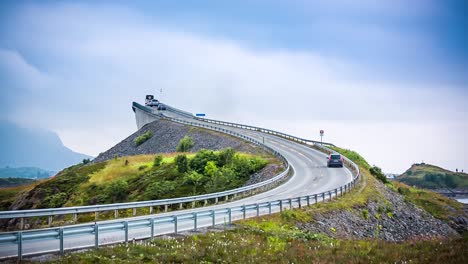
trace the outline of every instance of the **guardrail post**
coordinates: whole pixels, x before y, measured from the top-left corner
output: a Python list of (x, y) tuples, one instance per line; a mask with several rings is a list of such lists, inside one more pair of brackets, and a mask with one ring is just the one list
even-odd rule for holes
[(154, 210), (152, 205), (151, 207), (150, 205), (149, 210), (149, 214), (153, 214), (153, 210)]
[(316, 205), (318, 202), (318, 195), (316, 194), (314, 195), (315, 203)]
[(218, 202), (218, 197), (216, 197), (215, 200), (215, 204), (219, 203)]
[(24, 218), (22, 218), (24, 217), (20, 218), (20, 230), (24, 230)]
[(330, 191), (328, 192), (329, 196), (329, 199), (331, 202), (332, 198), (332, 192)]
[(284, 211), (283, 210), (283, 202), (284, 201), (280, 200), (280, 212)]
[(246, 219), (246, 206), (244, 205), (242, 206), (243, 214), (243, 219)]
[(155, 239), (154, 238), (154, 218), (151, 218), (150, 221), (151, 234), (150, 237), (151, 235), (151, 240)]
[(196, 212), (192, 214), (194, 214), (194, 230), (196, 233), (197, 229), (197, 213)]
[(301, 199), (301, 197), (299, 197), (298, 200), (298, 204), (299, 208), (302, 208)]
[(344, 185), (344, 190), (346, 194), (347, 191), (347, 185)]
[(340, 190), (340, 196), (343, 196), (343, 188), (341, 185)]
[(307, 205), (309, 208), (310, 204), (310, 197), (308, 194), (307, 199)]
[(95, 221), (97, 221), (99, 217), (99, 212), (97, 211), (95, 211)]
[(73, 215), (73, 222), (76, 224), (78, 220), (78, 215), (79, 214), (75, 213)]
[(20, 232), (17, 232), (17, 236), (18, 250), (18, 258), (21, 262), (22, 258), (22, 231), (18, 231)]
[(270, 213), (271, 215), (272, 211), (271, 202), (268, 202), (269, 215)]
[(128, 221), (125, 221), (124, 224), (124, 231), (125, 243), (127, 246), (128, 242), (128, 232), (129, 230)]
[(63, 228), (59, 228), (59, 232), (60, 246), (60, 255), (64, 255), (64, 232)]
[(290, 197), (288, 201), (289, 203), (289, 208), (292, 209), (292, 200)]
[(259, 205), (257, 202), (256, 206), (257, 218), (260, 214), (259, 209)]
[(164, 211), (167, 212), (168, 210), (168, 206), (166, 203), (164, 206)]
[(132, 208), (132, 215), (135, 216), (136, 214), (136, 208)]
[(322, 198), (324, 203), (325, 201), (326, 197), (325, 199), (325, 193), (322, 193)]
[(119, 213), (118, 209), (115, 209), (114, 212), (114, 218), (118, 218), (119, 217)]
[(99, 227), (98, 223), (95, 223), (94, 227), (95, 239), (95, 248), (98, 248), (99, 244)]
[(183, 203), (180, 203), (179, 205), (179, 209), (183, 209)]
[(216, 226), (215, 225), (215, 211), (213, 210), (211, 211), (212, 219), (212, 227)]
[(338, 196), (338, 191), (339, 190), (335, 189), (335, 200)]
[(204, 202), (204, 206), (206, 206), (208, 202), (207, 201), (205, 198)]
[(48, 226), (51, 226), (52, 225), (53, 217), (51, 214), (49, 217), (48, 215)]
[(195, 201), (192, 201), (192, 208), (195, 208)]
[(231, 208), (228, 208), (228, 223), (231, 224), (232, 222), (232, 213)]
[(173, 217), (174, 221), (173, 219), (174, 223), (174, 233), (177, 234), (178, 232), (178, 220), (177, 216), (175, 216)]
[(225, 201), (228, 201), (229, 197), (227, 194), (225, 197)]

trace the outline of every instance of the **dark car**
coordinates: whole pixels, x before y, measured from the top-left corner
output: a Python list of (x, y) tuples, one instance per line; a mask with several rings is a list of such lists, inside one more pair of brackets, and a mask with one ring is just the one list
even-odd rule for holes
[(343, 159), (342, 155), (338, 154), (334, 153), (336, 154), (331, 154), (327, 159), (327, 167), (343, 167), (344, 163), (344, 159)]
[(166, 106), (165, 105), (160, 103), (157, 108), (157, 110), (166, 110)]
[(159, 105), (159, 101), (155, 99), (151, 100), (145, 105), (152, 107), (157, 107)]

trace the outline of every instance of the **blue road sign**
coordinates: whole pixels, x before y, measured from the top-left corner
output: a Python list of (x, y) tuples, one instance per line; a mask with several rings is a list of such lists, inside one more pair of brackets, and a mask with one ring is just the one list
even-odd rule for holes
[(197, 113), (196, 116), (199, 117), (197, 116), (203, 117), (206, 115), (203, 113)]

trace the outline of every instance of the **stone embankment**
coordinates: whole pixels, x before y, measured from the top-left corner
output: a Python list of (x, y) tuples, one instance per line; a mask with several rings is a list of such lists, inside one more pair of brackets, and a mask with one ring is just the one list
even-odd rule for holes
[[(185, 136), (190, 136), (193, 140), (195, 146), (191, 149), (192, 153), (202, 149), (218, 150), (230, 147), (238, 151), (257, 154), (263, 150), (248, 142), (226, 134), (220, 133), (206, 129), (193, 127), (164, 120), (157, 120), (146, 125), (139, 130), (122, 141), (107, 151), (99, 154), (92, 162), (100, 162), (118, 157), (143, 154), (170, 153), (176, 152), (176, 148), (180, 140)], [(149, 131), (154, 135), (145, 142), (138, 146), (134, 142), (135, 138)]]

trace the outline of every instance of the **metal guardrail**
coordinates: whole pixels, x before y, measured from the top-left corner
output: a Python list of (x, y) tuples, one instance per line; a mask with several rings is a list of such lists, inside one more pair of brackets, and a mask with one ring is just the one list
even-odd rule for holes
[[(313, 194), (286, 199), (282, 199), (259, 203), (221, 208), (219, 209), (177, 214), (169, 216), (159, 216), (151, 215), (147, 217), (122, 221), (117, 220), (78, 225), (36, 230), (21, 231), (0, 233), (0, 245), (9, 244), (17, 244), (17, 254), (12, 256), (0, 256), (0, 258), (13, 257), (17, 257), (20, 261), (24, 256), (48, 253), (58, 253), (63, 254), (67, 250), (73, 250), (87, 248), (97, 248), (101, 245), (110, 243), (101, 243), (99, 238), (101, 233), (111, 231), (120, 231), (124, 233), (124, 240), (111, 243), (119, 243), (123, 242), (128, 243), (129, 239), (129, 230), (144, 227), (149, 227), (149, 235), (137, 238), (140, 239), (153, 238), (155, 235), (155, 226), (163, 224), (173, 224), (174, 228), (173, 233), (178, 233), (180, 223), (189, 221), (193, 222), (193, 227), (188, 230), (196, 230), (200, 227), (197, 223), (201, 219), (211, 218), (211, 225), (222, 224), (227, 222), (221, 222), (216, 220), (216, 216), (220, 216), (228, 217), (227, 223), (231, 224), (236, 213), (242, 215), (241, 219), (248, 218), (247, 213), (251, 211), (257, 212), (254, 216), (258, 216), (272, 213), (274, 208), (279, 208), (280, 212), (284, 210), (284, 206), (289, 205), (290, 208), (296, 207), (300, 207), (321, 201), (325, 201), (327, 196), (330, 201), (333, 197), (337, 197), (349, 192), (360, 178), (360, 171), (358, 166), (349, 159), (345, 157), (345, 164), (351, 168), (355, 174), (351, 181), (337, 188), (320, 193)], [(47, 240), (51, 239), (59, 241), (58, 246), (55, 250), (25, 253), (23, 251), (23, 243), (27, 241), (38, 240)], [(66, 248), (64, 246), (65, 239), (77, 235), (94, 235), (94, 245)], [(329, 154), (335, 151), (315, 143), (313, 147), (315, 147), (321, 151)], [(191, 124), (193, 122), (178, 120), (178, 122)], [(268, 209), (266, 213), (260, 209)], [(248, 137), (244, 136), (245, 139), (250, 141)], [(297, 141), (298, 138), (290, 140)]]
[[(219, 209), (177, 214), (169, 216), (149, 216), (144, 218), (132, 219), (121, 221), (112, 221), (98, 222), (91, 224), (86, 224), (36, 230), (23, 231), (0, 233), (0, 245), (9, 244), (17, 244), (17, 254), (12, 256), (0, 256), (0, 258), (16, 257), (20, 260), (25, 256), (49, 253), (58, 253), (63, 255), (66, 250), (72, 250), (88, 248), (97, 248), (101, 245), (105, 245), (119, 243), (128, 243), (129, 239), (129, 230), (145, 227), (149, 228), (149, 234), (138, 239), (154, 238), (155, 234), (155, 226), (166, 224), (172, 224), (174, 229), (171, 233), (178, 233), (179, 229), (180, 223), (192, 222), (193, 226), (187, 230), (196, 230), (201, 227), (198, 223), (201, 219), (211, 218), (211, 226), (218, 224), (230, 224), (235, 220), (235, 216), (241, 214), (240, 219), (270, 214), (277, 208), (281, 213), (288, 205), (290, 208), (306, 206), (327, 200), (341, 196), (353, 189), (360, 177), (358, 166), (346, 158), (347, 162), (353, 165), (356, 174), (351, 181), (334, 189), (319, 193), (292, 198), (275, 200), (267, 202), (221, 208)], [(58, 241), (58, 247), (53, 250), (27, 253), (23, 252), (23, 244), (28, 241), (39, 240), (52, 240)], [(80, 235), (90, 235), (94, 236), (94, 244), (78, 247), (65, 248), (64, 243), (65, 239), (71, 237)], [(121, 231), (124, 235), (124, 239), (108, 243), (104, 243), (100, 242), (100, 234), (110, 231)], [(328, 153), (334, 152), (326, 147), (319, 146), (320, 149)], [(220, 221), (215, 218), (223, 215), (225, 221)], [(252, 211), (257, 212), (252, 216), (248, 216), (247, 213)], [(264, 209), (268, 209), (265, 213)]]
[(263, 128), (259, 127), (241, 124), (216, 120), (197, 117), (191, 117), (198, 120), (206, 122), (211, 123), (222, 125), (239, 128), (260, 132), (273, 135), (282, 137), (293, 141), (305, 144), (309, 143), (314, 144), (320, 144), (328, 146), (336, 146), (334, 145), (326, 142), (322, 142), (306, 139), (301, 138), (284, 133), (273, 130)]
[[(237, 137), (259, 146), (263, 148), (281, 160), (286, 167), (284, 171), (272, 178), (262, 182), (226, 191), (208, 194), (185, 197), (166, 199), (148, 201), (121, 203), (86, 206), (81, 206), (57, 208), (39, 209), (26, 210), (0, 211), (0, 219), (15, 219), (20, 218), (22, 222), (24, 218), (47, 216), (68, 215), (72, 214), (76, 222), (77, 214), (99, 212), (128, 209), (133, 209), (145, 207), (149, 207), (151, 214), (155, 206), (164, 206), (166, 212), (168, 206), (177, 204), (181, 205), (191, 203), (193, 208), (195, 202), (204, 200), (206, 205), (207, 200), (214, 199), (217, 203), (219, 198), (229, 199), (229, 196), (236, 196), (246, 192), (251, 192), (261, 188), (266, 189), (278, 183), (289, 173), (290, 167), (286, 159), (277, 151), (265, 145), (261, 142), (250, 137), (225, 129), (216, 127), (164, 116), (155, 113), (149, 109), (138, 104), (134, 103), (133, 106), (159, 118), (166, 119), (177, 123), (210, 129)], [(49, 226), (53, 220), (49, 218)]]

